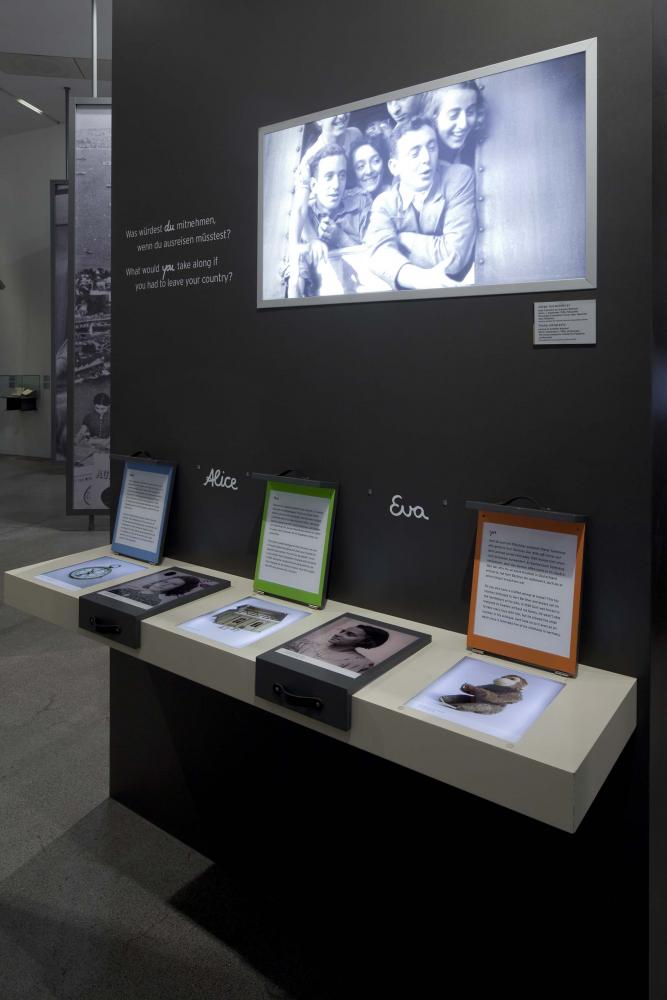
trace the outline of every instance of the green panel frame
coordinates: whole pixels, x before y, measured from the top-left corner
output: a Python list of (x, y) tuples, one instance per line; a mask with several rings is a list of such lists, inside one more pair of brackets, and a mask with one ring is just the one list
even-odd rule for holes
[[(323, 607), (329, 567), (335, 504), (337, 492), (336, 486), (326, 487), (321, 486), (299, 485), (269, 479), (266, 489), (254, 581), (255, 591), (281, 597), (317, 608)], [(329, 502), (326, 527), (324, 555), (321, 566), (319, 587), (317, 592), (308, 592), (270, 581), (261, 579), (259, 575), (266, 528), (270, 493), (277, 490), (293, 494), (327, 498)]]

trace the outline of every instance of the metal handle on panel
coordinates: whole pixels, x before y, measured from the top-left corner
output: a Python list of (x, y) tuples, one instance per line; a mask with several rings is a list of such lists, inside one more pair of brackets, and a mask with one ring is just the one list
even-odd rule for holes
[(121, 627), (114, 625), (109, 625), (99, 621), (94, 615), (89, 618), (89, 623), (94, 627), (95, 631), (102, 634), (117, 635), (121, 633), (122, 631)]
[(318, 698), (301, 694), (290, 690), (278, 683), (273, 683), (273, 690), (274, 694), (284, 699), (287, 704), (296, 707), (310, 708), (320, 712), (324, 706), (322, 701)]

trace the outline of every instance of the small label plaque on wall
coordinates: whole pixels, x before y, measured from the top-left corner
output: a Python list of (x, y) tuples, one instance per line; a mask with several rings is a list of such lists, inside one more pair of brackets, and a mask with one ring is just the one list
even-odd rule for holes
[(534, 316), (533, 339), (534, 346), (557, 345), (596, 345), (596, 300), (570, 300), (568, 301), (534, 302)]

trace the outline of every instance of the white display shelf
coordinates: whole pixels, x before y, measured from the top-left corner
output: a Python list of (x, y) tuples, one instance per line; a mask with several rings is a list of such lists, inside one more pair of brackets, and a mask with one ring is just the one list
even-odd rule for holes
[[(176, 628), (182, 622), (253, 594), (253, 581), (166, 557), (160, 568), (177, 565), (230, 580), (231, 588), (149, 618), (142, 623), (142, 646), (138, 651), (80, 630), (83, 635), (200, 684), (401, 765), (568, 832), (575, 832), (636, 726), (636, 679), (581, 664), (577, 678), (562, 678), (565, 688), (514, 746), (429, 715), (403, 708), (404, 703), (467, 654), (465, 635), (332, 601), (280, 632), (241, 649), (227, 648)], [(254, 696), (255, 656), (347, 611), (432, 634), (433, 642), (353, 695), (352, 728), (345, 733)], [(5, 573), (5, 602), (65, 628), (78, 629), (78, 597), (104, 588), (99, 582), (75, 593), (34, 578), (48, 571), (112, 553), (109, 546), (105, 546)], [(472, 654), (484, 661), (499, 664), (504, 674), (512, 665), (496, 657)], [(520, 672), (541, 677), (553, 676), (523, 665)], [(148, 572), (155, 569), (136, 563)]]

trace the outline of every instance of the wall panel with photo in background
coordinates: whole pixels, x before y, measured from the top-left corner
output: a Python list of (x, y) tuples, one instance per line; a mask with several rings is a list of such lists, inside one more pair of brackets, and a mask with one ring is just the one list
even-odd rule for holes
[(52, 365), (52, 458), (61, 462), (66, 461), (67, 439), (68, 341), (67, 333), (69, 283), (68, 270), (68, 180), (52, 180), (50, 184), (51, 214), (51, 329)]
[(109, 507), (111, 398), (110, 379), (111, 367), (111, 103), (107, 98), (72, 99), (70, 119), (72, 123), (69, 151), (70, 202), (69, 215), (69, 250), (71, 293), (69, 307), (69, 357), (67, 510), (69, 514), (107, 512)]

